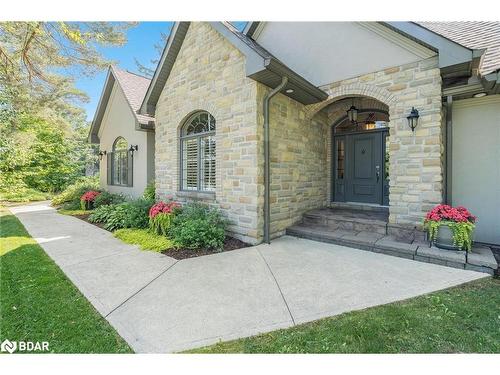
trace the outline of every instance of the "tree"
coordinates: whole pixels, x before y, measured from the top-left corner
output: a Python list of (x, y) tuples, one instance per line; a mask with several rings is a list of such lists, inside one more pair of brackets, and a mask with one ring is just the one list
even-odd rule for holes
[(35, 189), (47, 192), (61, 190), (76, 176), (84, 174), (86, 165), (97, 162), (96, 150), (86, 142), (89, 126), (79, 104), (88, 99), (86, 94), (76, 89), (74, 79), (80, 75), (90, 76), (107, 67), (110, 62), (101, 55), (98, 47), (123, 45), (126, 41), (126, 30), (134, 24), (127, 23), (83, 22), (0, 22), (0, 190), (9, 191)]
[[(161, 38), (160, 42), (154, 44), (154, 49), (156, 50), (157, 56), (156, 58), (150, 60), (151, 64), (156, 67), (160, 60), (161, 56), (166, 44), (168, 43), (169, 34), (162, 33), (161, 34)], [(134, 58), (135, 62), (140, 73), (147, 77), (151, 77), (154, 75), (155, 69), (152, 69), (143, 64), (136, 58)]]
[(133, 24), (125, 23), (91, 22), (2, 22), (0, 26), (0, 88), (7, 94), (14, 109), (29, 109), (33, 111), (52, 109), (54, 112), (63, 114), (75, 112), (75, 102), (88, 100), (87, 95), (74, 87), (74, 77), (81, 75), (91, 76), (111, 64), (97, 49), (102, 46), (120, 46), (126, 42), (126, 30)]

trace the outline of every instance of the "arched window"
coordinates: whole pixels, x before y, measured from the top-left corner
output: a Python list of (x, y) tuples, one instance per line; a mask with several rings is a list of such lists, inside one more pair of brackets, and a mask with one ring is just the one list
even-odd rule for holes
[(108, 154), (108, 184), (112, 185), (127, 186), (132, 186), (132, 158), (128, 151), (128, 142), (122, 137), (118, 137), (113, 144), (111, 155)]
[(215, 176), (216, 158), (216, 146), (215, 137), (216, 123), (214, 117), (206, 111), (198, 112), (191, 116), (181, 129), (181, 163), (182, 167), (181, 174), (181, 189), (193, 191), (214, 191), (216, 186)]

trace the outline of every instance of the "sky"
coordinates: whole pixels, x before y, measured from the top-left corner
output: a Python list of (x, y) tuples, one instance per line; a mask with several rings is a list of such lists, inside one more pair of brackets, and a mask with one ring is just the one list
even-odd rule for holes
[[(135, 59), (137, 59), (142, 64), (152, 69), (156, 68), (150, 61), (159, 58), (158, 53), (153, 45), (162, 42), (161, 33), (169, 34), (174, 22), (140, 22), (136, 27), (130, 28), (127, 32), (127, 42), (124, 46), (101, 48), (99, 49), (106, 58), (112, 60), (121, 68), (136, 73), (140, 74)], [(92, 77), (81, 77), (77, 78), (76, 83), (77, 88), (87, 93), (90, 99), (90, 103), (83, 103), (81, 106), (85, 109), (88, 121), (92, 121), (104, 84), (106, 76), (106, 70)], [(233, 22), (238, 29), (242, 30), (246, 22)]]

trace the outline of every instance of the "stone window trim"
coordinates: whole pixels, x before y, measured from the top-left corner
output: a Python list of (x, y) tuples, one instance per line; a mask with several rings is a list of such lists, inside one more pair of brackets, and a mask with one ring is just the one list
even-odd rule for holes
[(216, 188), (216, 119), (207, 111), (201, 110), (195, 112), (189, 116), (187, 121), (182, 125), (179, 139), (180, 143), (179, 168), (180, 166), (179, 183), (179, 193), (187, 193), (195, 198), (207, 199), (204, 196), (214, 197)]
[(180, 198), (184, 198), (201, 201), (210, 202), (215, 202), (216, 198), (216, 193), (213, 191), (207, 192), (209, 191), (192, 191), (180, 190), (175, 194)]

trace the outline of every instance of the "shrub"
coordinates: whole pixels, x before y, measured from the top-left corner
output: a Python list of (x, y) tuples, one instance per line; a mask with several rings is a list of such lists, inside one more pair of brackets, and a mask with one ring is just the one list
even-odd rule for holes
[(93, 223), (106, 223), (112, 215), (116, 207), (116, 205), (104, 205), (97, 208), (89, 215), (88, 220)]
[(175, 215), (172, 221), (169, 233), (177, 246), (193, 249), (203, 248), (216, 249), (222, 249), (225, 238), (225, 232), (227, 225), (227, 221), (223, 217), (219, 210), (211, 208), (205, 205), (197, 203), (192, 203), (183, 207), (182, 211)]
[(110, 205), (122, 203), (125, 201), (125, 197), (121, 194), (115, 194), (105, 191), (104, 191), (94, 199), (94, 208), (97, 208), (104, 205)]
[(176, 212), (180, 207), (179, 203), (173, 202), (159, 202), (152, 206), (149, 212), (149, 225), (151, 230), (157, 234), (166, 236), (171, 225), (174, 216)]
[(136, 200), (128, 202), (122, 203), (121, 206), (125, 207), (126, 211), (125, 219), (124, 224), (124, 228), (147, 228), (149, 224), (149, 219), (148, 214), (150, 210), (154, 203), (154, 201), (149, 200), (141, 198)]
[(100, 191), (99, 184), (99, 180), (98, 176), (92, 176), (90, 177), (82, 177), (78, 179), (59, 194), (54, 197), (52, 201), (52, 205), (61, 205), (68, 202), (76, 202), (76, 204), (80, 205), (80, 197), (87, 191), (91, 190)]
[(123, 228), (148, 228), (148, 213), (154, 202), (143, 199), (139, 199), (137, 200), (131, 201), (118, 204), (101, 206), (95, 209), (93, 213), (89, 217), (89, 221), (96, 223), (103, 223), (106, 230), (113, 231)]
[(155, 184), (154, 180), (148, 183), (145, 189), (143, 194), (143, 198), (147, 200), (155, 200)]
[(102, 192), (90, 190), (86, 192), (81, 196), (80, 201), (81, 210), (89, 210), (93, 208), (94, 206), (94, 201), (98, 195), (99, 196)]

